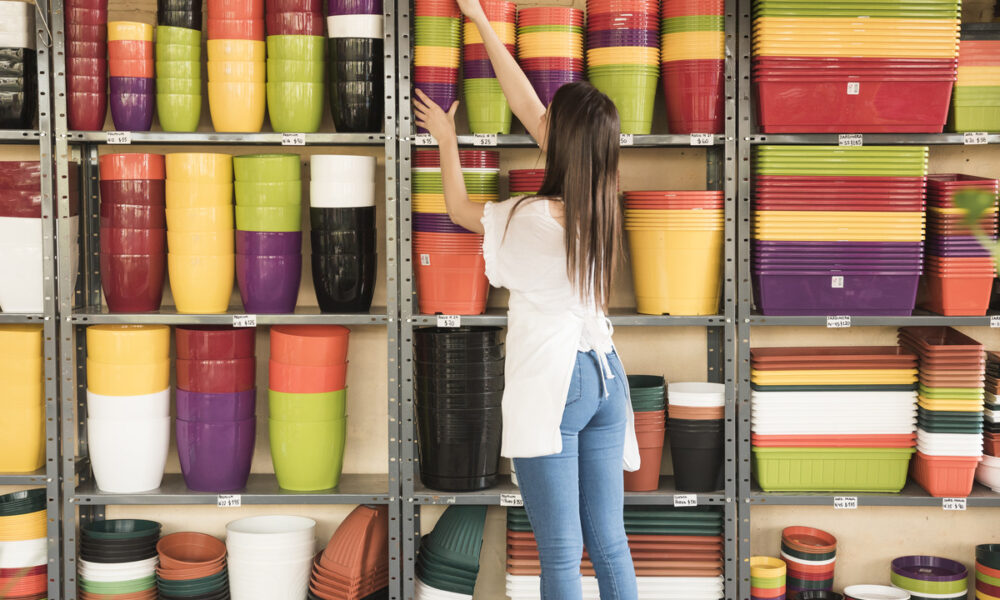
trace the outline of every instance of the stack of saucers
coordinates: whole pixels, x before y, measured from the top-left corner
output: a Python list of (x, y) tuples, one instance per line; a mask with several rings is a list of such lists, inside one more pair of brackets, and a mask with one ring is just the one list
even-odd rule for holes
[(0, 422), (0, 473), (31, 473), (41, 468), (45, 461), (45, 402), (43, 392), (43, 375), (42, 324), (0, 324), (0, 412), (4, 417)]
[(781, 559), (765, 556), (755, 556), (750, 558), (751, 584), (751, 600), (786, 600), (786, 585), (787, 567), (785, 562)]
[(4, 598), (31, 600), (47, 598), (47, 560), (46, 491), (43, 487), (0, 495), (0, 587)]
[(154, 78), (153, 25), (137, 22), (117, 21), (108, 23), (108, 65), (110, 77), (110, 100), (112, 119), (116, 129), (126, 131), (147, 131), (151, 128), (154, 104)]
[(930, 600), (965, 599), (968, 594), (967, 584), (968, 578), (967, 568), (960, 562), (945, 558), (932, 556), (912, 555), (895, 558), (891, 563), (891, 583), (896, 587), (910, 593), (911, 600)]
[(0, 4), (0, 15), (4, 22), (4, 30), (0, 34), (0, 68), (3, 72), (3, 87), (0, 91), (0, 129), (31, 129), (36, 116), (38, 99), (37, 76), (35, 13), (36, 8), (33, 2), (24, 2), (12, 0), (3, 0)]
[(158, 120), (162, 129), (169, 132), (192, 132), (196, 130), (200, 120), (202, 104), (201, 81), (201, 61), (200, 0), (197, 0), (199, 7), (197, 18), (199, 29), (165, 25), (162, 21), (156, 30), (156, 40), (154, 45), (156, 102)]
[(655, 491), (658, 487), (665, 435), (666, 412), (665, 397), (666, 388), (663, 376), (645, 375), (628, 375), (628, 383), (631, 402), (634, 413), (635, 427), (641, 461), (638, 471), (624, 473), (624, 486), (626, 491)]
[(836, 557), (836, 538), (827, 532), (809, 527), (794, 526), (785, 528), (782, 532), (781, 545), (781, 557), (787, 567), (786, 586), (789, 594), (807, 591), (832, 589)]
[[(471, 133), (495, 133), (506, 134), (510, 132), (511, 110), (488, 57), (484, 59), (485, 47), (476, 25), (466, 19), (464, 25), (464, 37), (463, 88)], [(506, 46), (510, 47), (516, 44), (515, 22), (516, 18), (516, 3), (505, 0), (482, 0), (481, 3), (491, 27)]]
[(550, 104), (557, 90), (564, 84), (584, 80), (584, 12), (576, 8), (562, 7), (525, 7), (518, 12), (517, 55), (518, 61), (545, 107)]
[(976, 593), (977, 598), (982, 598), (986, 596), (995, 597), (1000, 593), (1000, 545), (993, 544), (976, 545), (976, 561), (975, 565)]
[(161, 525), (153, 521), (125, 519), (95, 521), (80, 527), (81, 537), (78, 568), (78, 582), (81, 598), (97, 598), (114, 597), (119, 595), (152, 600), (157, 598), (156, 571), (158, 560), (156, 548), (160, 533)]
[(266, 25), (268, 49), (267, 68), (267, 97), (268, 113), (272, 128), (275, 132), (295, 132), (310, 133), (318, 131), (322, 118), (325, 101), (324, 84), (324, 57), (323, 16), (320, 0), (302, 2), (298, 0), (266, 0)]
[(316, 559), (313, 565), (309, 588), (311, 598), (318, 600), (366, 600), (386, 595), (389, 578), (388, 547), (389, 535), (388, 506), (361, 506), (355, 508), (338, 527), (324, 550)]
[[(462, 25), (459, 7), (454, 0), (416, 0), (414, 7), (414, 73), (413, 86), (426, 94), (437, 104), (447, 110), (457, 100), (457, 93)], [(418, 132), (425, 133), (424, 128), (418, 128)]]
[(200, 600), (224, 600), (228, 597), (228, 573), (226, 567), (226, 548), (224, 543), (212, 536), (203, 533), (187, 532), (181, 532), (163, 536), (156, 545), (160, 564), (156, 571), (159, 596), (160, 600), (181, 600), (185, 599)]
[[(327, 16), (329, 93), (335, 128), (339, 132), (372, 132), (381, 131), (383, 124), (384, 21), (382, 0), (329, 0)], [(415, 73), (417, 81), (428, 81), (421, 77), (423, 67), (417, 67)]]
[(437, 522), (433, 531), (421, 538), (421, 544), (416, 559), (415, 600), (471, 600), (479, 571), (480, 551), (482, 545), (486, 514), (486, 506), (449, 506)]
[(315, 554), (315, 534), (316, 522), (312, 519), (296, 516), (269, 515), (244, 518), (231, 522), (226, 525), (226, 547), (228, 555), (229, 586), (232, 598), (247, 600), (301, 599), (307, 595), (311, 567)]
[(509, 188), (510, 196), (529, 195), (536, 195), (541, 188), (544, 179), (545, 173), (544, 169), (513, 169), (509, 171)]
[(993, 457), (1000, 457), (1000, 352), (989, 351), (987, 355), (985, 390), (983, 448), (984, 454)]
[(724, 79), (724, 14), (724, 0), (663, 0), (661, 6), (661, 71), (667, 111), (669, 131), (676, 134), (697, 133), (722, 133), (724, 129)]

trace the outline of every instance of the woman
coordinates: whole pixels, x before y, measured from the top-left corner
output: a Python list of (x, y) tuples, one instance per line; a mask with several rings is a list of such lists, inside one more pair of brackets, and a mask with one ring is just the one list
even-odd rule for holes
[(546, 154), (546, 174), (539, 195), (483, 205), (468, 200), (461, 170), (454, 121), (457, 101), (446, 112), (418, 89), (414, 103), (416, 121), (438, 141), (446, 205), (452, 222), (484, 236), (483, 249), (490, 284), (510, 289), (503, 404), (502, 454), (513, 459), (524, 503), (538, 543), (542, 570), (541, 595), (544, 600), (577, 600), (581, 598), (580, 558), (585, 544), (597, 575), (602, 600), (636, 600), (636, 581), (623, 523), (623, 469), (636, 470), (640, 463), (626, 376), (612, 342), (612, 330), (605, 313), (622, 245), (622, 222), (617, 194), (620, 125), (613, 101), (585, 82), (560, 87), (547, 111), (518, 65), (494, 33), (478, 0), (457, 0), (464, 14), (478, 27), (501, 86), (514, 113)]

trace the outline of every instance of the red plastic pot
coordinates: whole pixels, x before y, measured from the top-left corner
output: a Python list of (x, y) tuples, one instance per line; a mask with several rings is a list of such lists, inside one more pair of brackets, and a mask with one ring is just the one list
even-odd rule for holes
[(661, 70), (670, 132), (675, 133), (721, 133), (724, 128), (724, 68), (721, 61), (713, 60), (693, 60), (665, 63)]
[[(489, 288), (489, 284), (485, 274), (485, 262), (482, 255), (447, 255), (436, 253), (428, 253), (428, 258), (415, 261), (415, 275), (417, 280), (418, 302), (420, 312), (426, 314), (481, 314), (485, 311)], [(462, 266), (449, 266), (439, 265), (440, 261), (453, 261), (449, 264), (458, 264)]]
[(266, 29), (267, 35), (297, 35), (320, 36), (324, 35), (324, 19), (321, 14), (312, 12), (282, 12), (280, 13), (271, 13), (266, 16)]
[(67, 59), (67, 72), (69, 77), (79, 76), (102, 77), (106, 77), (107, 73), (107, 61), (104, 57), (93, 58), (76, 57)]
[(111, 255), (135, 255), (164, 254), (166, 250), (166, 240), (165, 229), (106, 228), (102, 228), (100, 232), (100, 244), (101, 252)]
[(106, 92), (93, 93), (79, 92), (74, 89), (73, 79), (69, 77), (68, 81), (67, 110), (68, 125), (70, 130), (85, 131), (99, 131), (103, 129), (107, 111), (107, 97)]
[(255, 330), (251, 328), (235, 328), (223, 326), (180, 326), (175, 328), (175, 336), (176, 354), (178, 359), (193, 360), (221, 360), (253, 358), (255, 354)]
[(165, 211), (164, 207), (158, 206), (138, 205), (107, 203), (101, 203), (100, 210), (101, 227), (112, 227), (146, 229), (166, 229)]
[(270, 336), (270, 344), (271, 358), (282, 363), (312, 366), (326, 366), (347, 362), (350, 329), (342, 326), (332, 325), (312, 325), (290, 326), (272, 326)]
[(419, 88), (421, 83), (457, 83), (458, 79), (458, 69), (453, 69), (445, 67), (419, 67), (414, 67), (414, 73), (413, 78), (415, 87)]
[(87, 58), (104, 59), (107, 54), (107, 43), (103, 41), (72, 41), (67, 43), (67, 47), (66, 54), (68, 62), (74, 58)]
[(108, 64), (108, 69), (110, 77), (121, 77), (152, 78), (154, 75), (154, 61), (151, 59), (131, 60), (121, 60), (109, 59)]
[(16, 190), (4, 190), (0, 196), (0, 217), (41, 218), (41, 196), (40, 191)]
[(165, 253), (145, 255), (112, 255), (101, 252), (100, 256), (101, 276), (101, 284), (110, 312), (151, 312), (160, 310), (166, 261)]
[(260, 19), (264, 17), (265, 11), (265, 2), (262, 0), (207, 0), (206, 7), (207, 17), (210, 19)]
[(256, 358), (244, 358), (217, 360), (176, 359), (176, 380), (177, 388), (198, 393), (232, 393), (245, 391), (254, 388)]
[[(463, 47), (463, 60), (471, 61), (476, 60), (490, 60), (484, 44), (465, 44)], [(505, 46), (512, 56), (516, 56), (516, 47), (512, 44), (505, 44)]]
[(153, 60), (154, 56), (153, 47), (153, 43), (149, 41), (139, 40), (116, 40), (107, 42), (108, 57), (109, 61), (122, 60)]
[(640, 468), (633, 472), (624, 472), (624, 489), (631, 492), (654, 491), (658, 488), (663, 451), (662, 436), (660, 446), (639, 447), (640, 459)]
[(971, 491), (977, 466), (982, 458), (976, 457), (947, 457), (929, 456), (917, 451), (911, 462), (911, 476), (933, 497), (967, 497)]
[(106, 25), (108, 12), (106, 6), (99, 8), (71, 8), (65, 10), (65, 23), (70, 26), (77, 24), (88, 25)]
[(118, 180), (165, 180), (165, 160), (164, 155), (148, 153), (117, 153), (101, 155), (99, 159), (100, 181)]
[(694, 0), (696, 1), (678, 2), (663, 2), (661, 9), (661, 16), (664, 18), (683, 16), (706, 15), (724, 15), (724, 0)]
[(264, 19), (222, 19), (208, 18), (207, 23), (207, 35), (209, 40), (226, 39), (233, 39), (265, 41), (265, 34)]
[(93, 24), (85, 23), (72, 23), (67, 20), (65, 27), (67, 42), (94, 42), (107, 43), (107, 32), (106, 23), (97, 23)]
[(96, 77), (86, 76), (75, 76), (73, 80), (72, 92), (79, 93), (88, 93), (95, 94), (104, 93), (107, 87), (107, 79), (103, 76)]
[(165, 206), (165, 182), (161, 179), (121, 179), (123, 180), (100, 181), (101, 202), (141, 205), (160, 206)]
[(295, 11), (304, 11), (322, 13), (326, 4), (323, 0), (266, 0), (265, 5), (266, 13), (271, 13)]

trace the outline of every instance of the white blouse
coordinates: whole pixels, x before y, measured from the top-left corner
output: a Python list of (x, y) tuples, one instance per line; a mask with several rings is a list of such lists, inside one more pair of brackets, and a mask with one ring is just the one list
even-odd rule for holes
[[(505, 388), (502, 402), (503, 426), (501, 454), (506, 457), (523, 458), (558, 454), (562, 449), (560, 425), (578, 351), (596, 350), (600, 357), (614, 350), (610, 323), (601, 309), (592, 302), (583, 303), (567, 275), (563, 225), (551, 215), (548, 200), (525, 200), (507, 221), (520, 197), (486, 204), (481, 222), (484, 227), (483, 249), (488, 280), (495, 287), (506, 287), (510, 292), (505, 368)], [(630, 399), (627, 403), (627, 424), (623, 465), (628, 472), (639, 468), (639, 455), (634, 426), (634, 417)], [(611, 375), (605, 363), (601, 369)]]

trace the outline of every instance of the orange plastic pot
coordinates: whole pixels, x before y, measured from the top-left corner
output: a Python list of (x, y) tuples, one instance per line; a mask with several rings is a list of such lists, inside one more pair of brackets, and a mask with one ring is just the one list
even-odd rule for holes
[(288, 393), (322, 393), (340, 390), (346, 387), (347, 362), (325, 366), (312, 366), (289, 364), (270, 359), (269, 364), (269, 389), (279, 392)]
[(679, 406), (673, 405), (668, 409), (672, 418), (684, 420), (715, 420), (724, 418), (724, 407), (699, 407)]
[(659, 447), (639, 447), (640, 458), (640, 468), (633, 472), (624, 472), (624, 491), (638, 492), (643, 491), (655, 491), (658, 487), (661, 464), (662, 460), (663, 440), (661, 436)]
[(207, 34), (209, 40), (219, 40), (226, 39), (265, 41), (265, 22), (263, 18), (225, 19), (208, 18), (207, 23)]
[(100, 180), (144, 180), (165, 179), (165, 165), (164, 156), (160, 154), (140, 153), (119, 153), (100, 156), (99, 163)]
[(160, 567), (156, 571), (158, 576), (164, 580), (177, 581), (184, 581), (202, 578), (217, 574), (222, 571), (226, 564), (224, 559), (220, 559), (218, 562), (209, 564), (202, 567), (183, 569), (168, 569)]
[(122, 60), (148, 60), (152, 61), (154, 58), (154, 48), (152, 42), (139, 40), (119, 40), (107, 42), (108, 61)]
[[(485, 261), (482, 255), (448, 255), (428, 252), (427, 257), (414, 262), (417, 281), (418, 305), (421, 313), (430, 314), (481, 314), (485, 311), (489, 288), (489, 283), (485, 274)], [(450, 259), (463, 266), (446, 266), (443, 262)]]
[(937, 497), (965, 497), (969, 495), (973, 485), (976, 468), (982, 458), (976, 457), (947, 457), (929, 456), (917, 451), (911, 463), (911, 476), (931, 495)]
[(951, 275), (930, 273), (924, 276), (927, 298), (922, 305), (934, 312), (948, 316), (984, 316), (988, 308), (993, 284), (994, 277), (990, 274), (976, 275)]
[(270, 335), (271, 359), (285, 363), (312, 366), (325, 366), (347, 362), (348, 345), (350, 330), (345, 327), (336, 325), (284, 325), (272, 327)]
[(636, 432), (637, 440), (639, 448), (653, 448), (658, 446), (662, 449), (664, 442), (664, 436), (665, 430), (659, 431), (652, 431)]
[(108, 60), (109, 77), (125, 77), (152, 78), (154, 75), (154, 61), (145, 59), (137, 60)]
[(212, 536), (203, 533), (191, 532), (179, 532), (162, 537), (158, 542), (156, 547), (160, 557), (160, 567), (168, 569), (182, 569), (196, 567), (217, 562), (223, 559), (226, 555), (226, 547), (224, 543)]

